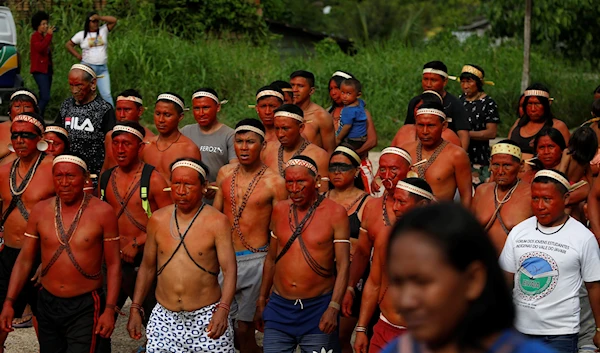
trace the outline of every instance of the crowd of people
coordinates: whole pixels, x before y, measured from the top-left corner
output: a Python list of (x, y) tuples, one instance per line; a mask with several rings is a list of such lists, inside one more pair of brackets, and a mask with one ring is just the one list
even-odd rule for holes
[[(552, 115), (550, 91), (543, 85), (535, 83), (522, 93), (517, 119), (507, 138), (490, 146), (500, 121), (496, 102), (486, 94), (484, 68), (465, 64), (458, 78), (449, 75), (446, 65), (436, 60), (423, 65), (422, 93), (410, 101), (405, 121), (389, 147), (382, 149), (375, 172), (367, 153), (377, 145), (376, 129), (358, 79), (348, 72), (335, 71), (328, 83), (332, 105), (327, 110), (310, 100), (315, 90), (315, 75), (301, 69), (256, 91), (256, 117), (244, 117), (232, 128), (217, 120), (223, 103), (214, 88), (198, 88), (188, 104), (196, 123), (179, 127), (188, 106), (179, 94), (165, 91), (156, 98), (152, 112), (157, 135), (139, 123), (144, 112), (144, 98), (133, 88), (117, 94), (114, 107), (98, 76), (108, 77), (105, 59), (96, 50), (71, 67), (68, 78), (72, 96), (64, 100), (53, 124), (44, 123), (42, 99), (29, 89), (16, 90), (10, 100), (10, 121), (0, 124), (0, 196), (2, 203), (0, 263), (0, 351), (18, 316), (31, 306), (41, 352), (111, 352), (111, 332), (128, 297), (131, 301), (126, 331), (136, 341), (146, 337), (139, 350), (150, 352), (294, 352), (298, 345), (303, 352), (575, 352), (600, 345), (600, 210), (600, 182), (594, 182), (598, 172), (599, 99), (592, 106), (593, 117), (571, 135), (565, 124)], [(81, 60), (73, 45), (85, 46), (107, 35), (117, 19), (91, 13), (84, 32), (73, 37), (67, 47)], [(446, 90), (449, 80), (459, 80), (463, 92), (458, 98)], [(262, 348), (256, 343), (256, 330), (264, 332)]]

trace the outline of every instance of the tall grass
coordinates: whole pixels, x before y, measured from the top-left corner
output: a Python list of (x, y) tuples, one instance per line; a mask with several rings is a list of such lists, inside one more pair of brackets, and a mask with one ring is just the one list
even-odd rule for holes
[[(166, 29), (151, 23), (151, 12), (142, 8), (134, 15), (121, 19), (109, 37), (109, 66), (113, 96), (128, 88), (136, 88), (141, 92), (149, 110), (143, 118), (147, 124), (152, 125), (152, 108), (155, 97), (163, 91), (173, 91), (182, 95), (188, 104), (193, 91), (200, 87), (209, 86), (215, 88), (221, 97), (230, 100), (223, 108), (219, 119), (230, 125), (243, 118), (256, 116), (254, 111), (246, 106), (253, 104), (256, 90), (276, 79), (286, 79), (291, 72), (302, 68), (314, 72), (317, 79), (314, 101), (325, 106), (329, 105), (327, 84), (331, 73), (337, 70), (350, 71), (363, 82), (363, 96), (374, 118), (382, 146), (389, 142), (403, 122), (408, 101), (420, 91), (420, 74), (423, 63), (432, 60), (443, 60), (448, 66), (451, 73), (459, 74), (463, 64), (476, 63), (485, 69), (487, 79), (495, 81), (495, 87), (486, 86), (486, 90), (498, 103), (502, 121), (500, 132), (505, 135), (514, 121), (520, 85), (522, 54), (520, 46), (511, 43), (492, 48), (485, 39), (476, 39), (460, 45), (448, 37), (415, 47), (408, 47), (398, 41), (377, 42), (360, 49), (355, 56), (347, 56), (327, 42), (319, 44), (313, 54), (282, 57), (274, 43), (268, 40), (258, 46), (243, 41), (207, 39), (200, 34), (197, 39), (187, 41), (171, 35)], [(552, 108), (555, 115), (574, 127), (589, 117), (592, 91), (599, 82), (597, 70), (584, 63), (572, 63), (534, 52), (531, 58), (532, 80), (543, 82), (548, 85), (555, 100)], [(62, 8), (51, 12), (51, 22), (61, 27), (53, 39), (55, 71), (51, 102), (47, 110), (47, 119), (55, 116), (62, 100), (70, 96), (67, 80), (67, 72), (76, 59), (66, 52), (64, 44), (70, 37), (83, 28), (83, 18), (74, 9)], [(32, 30), (28, 22), (22, 21), (18, 23), (19, 40), (18, 45), (22, 56), (23, 74), (27, 88), (38, 89), (29, 72), (29, 40)], [(458, 82), (448, 82), (448, 90), (455, 94), (461, 93)], [(188, 112), (184, 123), (194, 122)]]

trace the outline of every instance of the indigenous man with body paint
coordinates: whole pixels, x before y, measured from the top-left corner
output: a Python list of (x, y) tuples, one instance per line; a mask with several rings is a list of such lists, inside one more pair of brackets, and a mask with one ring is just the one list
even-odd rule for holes
[(426, 158), (427, 162), (416, 167), (417, 176), (426, 180), (433, 190), (438, 200), (453, 200), (457, 189), (460, 195), (460, 202), (466, 207), (470, 207), (472, 196), (472, 189), (470, 167), (470, 161), (464, 149), (448, 142), (442, 138), (442, 131), (448, 123), (442, 105), (436, 101), (421, 105), (416, 114), (417, 141), (402, 145), (410, 154), (413, 160), (420, 161)]
[[(128, 89), (118, 95), (116, 101), (116, 121), (119, 123), (127, 121), (140, 123), (140, 120), (145, 110), (141, 94), (137, 91), (133, 89)], [(115, 167), (117, 163), (112, 153), (112, 130), (105, 135), (105, 159), (102, 171)], [(144, 138), (144, 142), (148, 142), (155, 137), (154, 133), (149, 129), (143, 126), (145, 133)]]
[[(356, 328), (356, 337), (354, 348), (357, 353), (379, 353), (387, 344), (400, 335), (406, 332), (404, 319), (398, 313), (394, 303), (387, 292), (389, 281), (387, 274), (387, 249), (389, 241), (389, 231), (375, 239), (371, 271), (364, 287), (359, 319)], [(397, 220), (407, 212), (414, 208), (428, 205), (435, 200), (431, 188), (425, 180), (417, 178), (407, 178), (398, 182), (394, 194), (394, 204), (393, 209)], [(378, 307), (380, 311), (379, 319), (373, 330), (373, 335), (369, 341), (367, 334), (369, 323)]]
[[(231, 237), (231, 226), (226, 216), (202, 201), (207, 183), (208, 168), (199, 159), (177, 159), (171, 166), (171, 196), (175, 204), (155, 211), (147, 224), (147, 238), (142, 261), (139, 271), (128, 324), (128, 332), (133, 339), (142, 338), (141, 328), (144, 315), (151, 315), (146, 330), (148, 352), (168, 352), (174, 349), (184, 352), (234, 352), (233, 329), (228, 317), (236, 286), (236, 263)], [(141, 304), (151, 289), (155, 278), (157, 303), (151, 313), (146, 313)], [(218, 276), (220, 268), (223, 272), (223, 285), (219, 287)]]
[[(393, 209), (395, 201), (394, 196), (397, 183), (406, 178), (412, 164), (412, 158), (406, 150), (396, 147), (387, 147), (381, 151), (377, 176), (382, 180), (384, 191), (381, 197), (369, 200), (365, 205), (357, 244), (351, 262), (349, 279), (342, 305), (342, 315), (351, 317), (353, 305), (357, 291), (357, 287), (364, 276), (370, 260), (373, 247), (379, 238), (387, 237), (396, 219)], [(371, 332), (367, 332), (368, 336), (371, 337)]]
[(293, 91), (292, 87), (290, 83), (282, 80), (276, 80), (271, 83), (270, 86), (279, 88), (282, 91), (284, 95), (284, 104), (293, 104)]
[[(122, 307), (128, 297), (133, 299), (137, 272), (142, 260), (143, 251), (146, 240), (146, 227), (151, 214), (158, 209), (172, 204), (170, 194), (162, 190), (167, 187), (166, 181), (154, 167), (146, 164), (138, 158), (145, 145), (143, 143), (145, 130), (138, 122), (125, 121), (115, 125), (112, 131), (111, 142), (112, 155), (116, 158), (117, 166), (104, 172), (100, 179), (100, 189), (98, 193), (103, 200), (110, 204), (116, 214), (119, 226), (121, 263), (122, 275), (121, 289), (117, 303), (117, 307)], [(149, 293), (142, 304), (145, 311), (150, 312), (156, 303), (153, 293)]]
[(490, 169), (494, 176), (494, 181), (482, 184), (477, 188), (471, 206), (471, 210), (483, 226), (499, 254), (501, 253), (508, 235), (513, 227), (532, 216), (531, 205), (531, 188), (529, 184), (520, 180), (518, 176), (522, 163), (522, 155), (521, 150), (512, 140), (503, 140), (492, 147), (491, 152)]
[(293, 92), (293, 104), (301, 108), (304, 113), (304, 117), (306, 121), (306, 127), (303, 132), (303, 136), (312, 143), (326, 150), (329, 154), (333, 153), (336, 146), (335, 134), (333, 120), (330, 114), (322, 107), (311, 101), (311, 97), (315, 91), (315, 78), (313, 73), (302, 70), (293, 72), (290, 76), (290, 82)]
[[(30, 278), (30, 274), (36, 263), (36, 259), (41, 255), (41, 289), (38, 295), (38, 307), (39, 339), (41, 352), (95, 352), (101, 341), (110, 337), (114, 328), (115, 311), (121, 278), (119, 254), (119, 237), (116, 218), (111, 207), (83, 190), (88, 171), (86, 163), (79, 157), (72, 155), (63, 155), (53, 159), (52, 178), (57, 196), (38, 202), (33, 208), (25, 230), (23, 246), (12, 273), (7, 295), (0, 318), (0, 326), (5, 331), (11, 331), (10, 323), (14, 315), (14, 301)], [(106, 275), (102, 273), (102, 263), (106, 263)]]
[(221, 109), (221, 104), (217, 92), (210, 88), (201, 88), (192, 94), (192, 111), (196, 124), (187, 125), (182, 128), (181, 132), (195, 143), (198, 147), (202, 155), (202, 160), (207, 166), (210, 172), (206, 176), (210, 186), (204, 196), (207, 203), (212, 204), (216, 192), (214, 188), (218, 172), (224, 165), (237, 162), (233, 144), (234, 132), (230, 127), (218, 121), (217, 116)]
[(348, 216), (344, 207), (318, 193), (317, 183), (319, 179), (316, 164), (311, 158), (304, 156), (295, 156), (287, 162), (285, 170), (286, 188), (290, 195), (289, 200), (279, 202), (275, 205), (271, 219), (271, 240), (264, 268), (260, 294), (257, 304), (256, 317), (260, 328), (264, 325), (264, 353), (292, 352), (299, 345), (304, 352), (327, 351), (340, 352), (338, 329), (340, 303), (347, 283), (349, 262), (349, 249), (350, 245)]
[(256, 104), (255, 108), (258, 116), (262, 122), (265, 129), (265, 142), (278, 145), (279, 143), (274, 126), (274, 112), (283, 104), (284, 98), (283, 92), (279, 88), (272, 86), (266, 86), (259, 89), (256, 95)]
[(11, 122), (13, 117), (25, 112), (30, 112), (39, 113), (39, 109), (37, 104), (38, 100), (37, 96), (32, 91), (22, 88), (13, 93), (10, 98), (8, 115), (9, 119), (8, 121), (0, 123), (0, 165), (11, 163), (16, 158), (13, 152), (8, 147), (9, 143), (11, 143)]
[(112, 105), (104, 100), (97, 92), (97, 76), (92, 68), (83, 64), (76, 64), (71, 67), (68, 78), (72, 96), (63, 102), (55, 122), (66, 129), (69, 135), (71, 152), (82, 156), (88, 167), (91, 174), (99, 175), (105, 159), (104, 141), (106, 133), (111, 130), (115, 123), (115, 114)]
[[(516, 312), (515, 328), (520, 332), (539, 339), (557, 352), (572, 353), (577, 352), (578, 335), (580, 328), (580, 302), (578, 298), (580, 287), (584, 284), (588, 291), (590, 304), (597, 328), (600, 321), (600, 250), (593, 234), (583, 225), (564, 212), (569, 199), (570, 184), (565, 174), (550, 168), (536, 172), (531, 187), (531, 207), (534, 215), (513, 228), (509, 234), (499, 260), (501, 268), (506, 271), (511, 283), (514, 282), (513, 296)], [(596, 346), (600, 346), (600, 333), (597, 329), (592, 340)]]
[(275, 131), (279, 141), (279, 145), (271, 144), (267, 144), (263, 156), (264, 163), (284, 178), (285, 163), (292, 158), (301, 155), (307, 156), (314, 160), (317, 166), (319, 175), (323, 175), (327, 174), (329, 156), (327, 151), (312, 143), (301, 135), (306, 128), (303, 112), (298, 106), (285, 104), (275, 111)]
[[(19, 317), (27, 304), (31, 305), (34, 314), (37, 314), (37, 289), (33, 287), (36, 281), (30, 281), (35, 275), (39, 261), (35, 265), (29, 275), (27, 283), (21, 294), (17, 296), (8, 296), (9, 279), (25, 240), (24, 234), (27, 223), (35, 204), (54, 195), (54, 186), (48, 177), (51, 173), (52, 167), (52, 159), (43, 152), (47, 146), (43, 140), (44, 122), (40, 115), (33, 113), (23, 113), (13, 117), (11, 127), (11, 143), (9, 147), (18, 158), (11, 163), (0, 167), (0, 197), (2, 201), (2, 213), (0, 221), (0, 274), (0, 302), (10, 302)], [(3, 352), (3, 346), (7, 336), (8, 332), (0, 332), (0, 352)]]
[(234, 306), (231, 315), (236, 322), (235, 332), (240, 352), (260, 352), (255, 339), (254, 315), (259, 294), (264, 261), (267, 254), (269, 242), (269, 229), (272, 211), (276, 203), (287, 198), (287, 193), (284, 179), (277, 173), (266, 166), (260, 159), (260, 154), (266, 144), (264, 127), (258, 119), (243, 119), (236, 125), (234, 146), (239, 164), (227, 165), (220, 169), (217, 179), (218, 190), (215, 198), (214, 207), (225, 214), (232, 225), (232, 236), (237, 264), (237, 285)]
[(178, 158), (192, 158), (201, 159), (200, 151), (193, 141), (184, 135), (179, 131), (178, 124), (184, 117), (184, 113), (185, 107), (183, 98), (174, 93), (166, 92), (157, 96), (154, 112), (154, 122), (159, 134), (151, 139), (149, 145), (145, 147), (141, 157), (143, 162), (154, 166), (168, 183), (171, 175), (170, 165)]

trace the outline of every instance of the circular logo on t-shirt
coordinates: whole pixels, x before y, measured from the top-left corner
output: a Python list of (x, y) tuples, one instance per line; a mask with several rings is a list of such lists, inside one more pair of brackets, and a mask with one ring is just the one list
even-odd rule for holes
[(517, 274), (517, 282), (522, 298), (526, 300), (535, 300), (543, 298), (553, 291), (556, 286), (558, 279), (558, 266), (552, 257), (545, 253), (539, 252), (530, 252), (523, 255), (519, 261), (521, 264)]

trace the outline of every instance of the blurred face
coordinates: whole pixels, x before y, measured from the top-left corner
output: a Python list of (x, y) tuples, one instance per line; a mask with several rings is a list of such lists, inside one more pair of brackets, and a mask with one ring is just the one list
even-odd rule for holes
[(276, 135), (280, 143), (285, 147), (289, 147), (295, 145), (298, 141), (304, 128), (304, 124), (292, 118), (284, 117), (280, 116), (275, 118), (275, 129)]
[(139, 161), (139, 153), (144, 146), (141, 142), (139, 138), (132, 134), (123, 132), (116, 136), (112, 138), (112, 149), (113, 157), (117, 163), (121, 167), (127, 167)]
[(175, 103), (160, 101), (156, 103), (154, 113), (154, 122), (157, 129), (159, 133), (163, 134), (167, 134), (172, 132), (178, 129), (178, 124), (183, 118), (183, 114), (179, 114), (175, 107)]
[(293, 166), (285, 169), (285, 173), (286, 189), (289, 194), (289, 197), (296, 206), (303, 209), (309, 207), (316, 197), (317, 193), (316, 184), (316, 177), (312, 175), (307, 168), (300, 166)]
[(526, 109), (527, 114), (532, 121), (537, 121), (542, 120), (545, 111), (543, 106), (538, 97), (534, 96), (530, 96), (527, 102)]
[(531, 186), (531, 203), (532, 211), (541, 225), (551, 227), (560, 224), (565, 213), (564, 212), (565, 206), (568, 201), (568, 193), (563, 196), (558, 189), (558, 185), (551, 182), (545, 183), (533, 182)]
[(428, 90), (432, 90), (442, 94), (447, 83), (447, 79), (440, 75), (432, 73), (426, 73), (422, 75), (422, 87), (423, 91)]
[(77, 102), (81, 104), (90, 101), (93, 97), (96, 87), (96, 80), (94, 79), (89, 82), (84, 78), (86, 74), (84, 71), (77, 69), (69, 71), (68, 78), (71, 94)]
[(395, 307), (406, 321), (406, 326), (410, 327), (411, 335), (417, 340), (432, 345), (439, 345), (453, 339), (453, 333), (469, 308), (469, 302), (479, 296), (473, 289), (473, 280), (466, 275), (456, 270), (445, 260), (445, 256), (433, 243), (423, 239), (417, 234), (409, 234), (395, 240), (391, 244), (390, 254), (388, 258), (389, 284), (389, 297), (393, 298)]
[(89, 26), (90, 32), (94, 32), (98, 31), (99, 27), (99, 20), (93, 20), (89, 21)]
[(545, 169), (552, 169), (560, 163), (562, 156), (562, 149), (548, 136), (542, 136), (538, 141), (536, 149), (537, 157), (543, 165)]
[(261, 136), (254, 132), (245, 132), (243, 133), (236, 133), (234, 143), (235, 152), (240, 164), (243, 165), (250, 165), (255, 163), (260, 160), (261, 152), (266, 145)]
[(310, 87), (309, 83), (307, 79), (302, 77), (296, 77), (292, 79), (291, 78), (290, 83), (292, 87), (293, 97), (293, 104), (300, 105), (310, 100), (310, 96), (314, 93), (314, 88)]
[(14, 117), (22, 113), (27, 112), (35, 112), (35, 107), (33, 103), (32, 102), (22, 101), (16, 101), (11, 102), (9, 116)]
[(442, 137), (443, 130), (447, 123), (446, 122), (442, 122), (440, 117), (436, 115), (428, 114), (422, 114), (415, 117), (416, 123), (416, 128), (417, 136), (421, 142), (423, 146), (428, 147), (433, 147), (441, 141)]
[(337, 154), (332, 156), (329, 163), (329, 171), (328, 175), (331, 182), (336, 189), (346, 188), (353, 185), (355, 176), (356, 176), (357, 168), (353, 166), (349, 158), (341, 154)]
[(11, 124), (11, 141), (17, 157), (21, 158), (30, 156), (37, 151), (37, 143), (42, 139), (39, 130), (33, 124), (22, 121), (18, 121)]
[(124, 100), (116, 101), (116, 108), (115, 106), (116, 114), (116, 120), (119, 122), (130, 121), (139, 122), (140, 119), (143, 113), (144, 108), (140, 106), (136, 103), (131, 101)]
[(264, 126), (273, 127), (274, 123), (274, 111), (282, 105), (282, 101), (277, 98), (272, 96), (268, 96), (260, 99), (257, 104), (255, 109), (258, 115)]
[(48, 21), (46, 20), (42, 20), (37, 29), (38, 32), (42, 33), (46, 33), (48, 29)]
[(336, 82), (332, 79), (329, 83), (329, 95), (333, 102), (337, 105), (341, 105), (342, 103), (341, 93), (339, 88)]
[(178, 167), (171, 173), (171, 195), (175, 205), (183, 211), (187, 212), (193, 209), (201, 203), (204, 193), (204, 184), (201, 179), (201, 177), (197, 171), (191, 168), (185, 167)]
[(52, 132), (48, 132), (44, 134), (44, 138), (48, 144), (48, 149), (44, 152), (52, 156), (57, 156), (63, 153), (66, 147), (64, 142), (56, 133)]
[(512, 155), (504, 154), (496, 154), (491, 157), (490, 168), (494, 175), (494, 179), (497, 185), (504, 187), (512, 187), (517, 181), (518, 174), (520, 169), (520, 162), (517, 162)]
[(394, 213), (397, 218), (398, 219), (404, 215), (405, 213), (418, 206), (419, 202), (417, 202), (415, 198), (411, 193), (407, 191), (402, 189), (396, 188), (393, 195), (394, 199), (394, 203), (393, 208)]
[(356, 102), (359, 96), (360, 96), (360, 92), (357, 92), (355, 88), (354, 87), (350, 85), (346, 85), (342, 84), (340, 89), (341, 93), (342, 101), (344, 105), (350, 105)]
[(471, 98), (475, 96), (479, 93), (476, 81), (474, 79), (470, 78), (462, 78), (460, 81), (461, 84), (461, 88), (463, 92), (467, 97)]
[(62, 162), (54, 165), (53, 168), (53, 180), (56, 193), (65, 203), (71, 203), (74, 201), (79, 199), (84, 193), (83, 189), (86, 181), (86, 174), (82, 168), (75, 164), (67, 162)]
[(405, 179), (409, 169), (408, 163), (402, 156), (387, 153), (380, 156), (379, 163), (379, 167), (377, 175), (381, 178), (382, 184), (389, 194), (393, 194), (396, 186), (399, 180)]
[(220, 104), (208, 97), (201, 97), (193, 99), (192, 104), (192, 110), (194, 118), (199, 125), (203, 127), (208, 127), (213, 125), (217, 119), (217, 114), (221, 108)]

